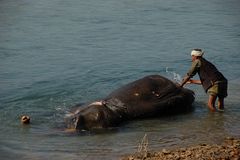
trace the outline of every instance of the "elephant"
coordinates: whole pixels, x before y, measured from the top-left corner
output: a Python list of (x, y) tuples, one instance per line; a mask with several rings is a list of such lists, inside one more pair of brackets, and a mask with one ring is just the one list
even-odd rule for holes
[(74, 111), (68, 116), (66, 118), (67, 127), (77, 130), (88, 130), (105, 128), (116, 127), (122, 123), (128, 121), (136, 119), (148, 118), (180, 113), (190, 110), (195, 99), (194, 92), (189, 89), (181, 87), (176, 83), (160, 75), (149, 75), (125, 85), (114, 91), (104, 98), (79, 106), (75, 106), (76, 110)]

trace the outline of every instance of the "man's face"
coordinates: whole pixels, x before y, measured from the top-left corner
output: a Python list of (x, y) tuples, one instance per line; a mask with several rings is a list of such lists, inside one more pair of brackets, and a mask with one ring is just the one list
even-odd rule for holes
[(194, 61), (198, 58), (196, 56), (192, 56), (192, 61)]

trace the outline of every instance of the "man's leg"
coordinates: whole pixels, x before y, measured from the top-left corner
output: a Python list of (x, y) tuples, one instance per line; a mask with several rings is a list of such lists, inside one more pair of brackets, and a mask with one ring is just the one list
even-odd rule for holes
[(218, 88), (218, 107), (219, 111), (223, 111), (224, 109), (224, 99), (227, 95), (227, 82), (222, 82), (224, 83), (219, 83)]
[(209, 95), (208, 106), (209, 109), (213, 112), (217, 111), (216, 110), (215, 105), (215, 103), (217, 96), (213, 95)]
[(218, 98), (218, 109), (220, 110), (224, 110), (224, 98)]

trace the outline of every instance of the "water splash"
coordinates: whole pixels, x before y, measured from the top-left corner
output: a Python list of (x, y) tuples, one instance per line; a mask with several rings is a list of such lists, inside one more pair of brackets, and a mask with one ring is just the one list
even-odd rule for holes
[(181, 75), (173, 71), (169, 71), (169, 69), (170, 68), (166, 67), (166, 72), (169, 76), (170, 74), (170, 79), (171, 79), (177, 83), (181, 83), (182, 79)]

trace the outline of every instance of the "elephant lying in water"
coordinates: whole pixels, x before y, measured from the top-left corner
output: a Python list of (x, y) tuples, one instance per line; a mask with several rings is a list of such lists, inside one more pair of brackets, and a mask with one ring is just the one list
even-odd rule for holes
[(69, 128), (73, 128), (79, 130), (89, 130), (98, 128), (102, 128), (115, 127), (122, 122), (139, 118), (151, 117), (175, 113), (179, 113), (190, 109), (194, 100), (194, 92), (188, 89), (179, 87), (178, 85), (166, 78), (159, 75), (151, 75), (135, 81), (124, 86), (114, 91), (105, 98), (104, 99), (87, 104), (78, 107), (76, 111), (66, 118)]

